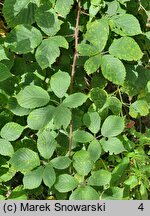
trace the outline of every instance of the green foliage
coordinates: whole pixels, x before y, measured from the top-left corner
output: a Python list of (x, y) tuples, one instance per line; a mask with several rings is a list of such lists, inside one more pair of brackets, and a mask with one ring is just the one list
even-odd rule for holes
[(56, 96), (60, 98), (64, 97), (65, 94), (70, 84), (70, 77), (68, 73), (59, 71), (58, 72), (54, 74), (51, 78), (50, 83), (52, 91), (54, 92)]
[(0, 82), (1, 82), (5, 80), (6, 80), (12, 76), (12, 75), (9, 70), (7, 66), (1, 63), (0, 64), (0, 71), (1, 75), (0, 78)]
[(102, 72), (104, 77), (113, 83), (119, 85), (123, 85), (125, 79), (126, 73), (125, 68), (123, 64), (119, 59), (114, 57), (110, 55), (104, 55), (102, 58), (101, 66)]
[(42, 36), (40, 32), (40, 31), (35, 28), (30, 26), (31, 25), (20, 25), (22, 24), (18, 25), (12, 30), (8, 36), (6, 41), (5, 43), (5, 47), (9, 48), (12, 52), (14, 52), (18, 54), (25, 54), (31, 52), (40, 44), (42, 40)]
[(46, 105), (49, 102), (50, 98), (48, 94), (45, 90), (38, 86), (27, 86), (22, 90), (21, 90), (17, 96), (17, 100), (20, 106), (24, 107), (25, 108), (31, 108), (29, 109), (39, 107)]
[(104, 122), (102, 126), (101, 131), (102, 135), (106, 137), (110, 137), (119, 135), (124, 129), (124, 119), (121, 117), (113, 115), (111, 115), (107, 117)]
[(67, 174), (62, 174), (61, 176), (60, 174), (56, 182), (55, 187), (59, 192), (63, 193), (68, 192), (72, 190), (78, 186), (78, 182), (74, 177)]
[(49, 199), (49, 197), (56, 199), (83, 200), (115, 200), (150, 199), (150, 153), (149, 149), (150, 141), (150, 74), (149, 65), (150, 47), (149, 14), (149, 5), (148, 0), (135, 1), (125, 0), (86, 0), (82, 1), (66, 0), (3, 0), (1, 4), (0, 43), (0, 182), (1, 186), (0, 195), (0, 200), (11, 199)]
[(24, 127), (14, 122), (10, 122), (6, 124), (5, 124), (3, 128), (1, 130), (1, 134), (0, 132), (1, 137), (9, 141), (14, 141), (19, 138), (22, 133), (24, 129)]
[(89, 185), (98, 186), (104, 186), (110, 183), (111, 177), (111, 173), (106, 170), (104, 170), (100, 169), (102, 170), (92, 172), (92, 173), (89, 179), (88, 178), (88, 183)]
[[(134, 40), (133, 38), (127, 37), (121, 37), (120, 39), (114, 40), (114, 41), (110, 47), (109, 50), (110, 54), (120, 59), (126, 60), (128, 61), (139, 60), (141, 59), (143, 54), (142, 53), (138, 45)], [(129, 51), (127, 54), (126, 49), (130, 50)]]
[(27, 172), (40, 165), (40, 161), (37, 153), (27, 148), (21, 148), (17, 150), (13, 155), (10, 160), (10, 164), (17, 170), (15, 171)]

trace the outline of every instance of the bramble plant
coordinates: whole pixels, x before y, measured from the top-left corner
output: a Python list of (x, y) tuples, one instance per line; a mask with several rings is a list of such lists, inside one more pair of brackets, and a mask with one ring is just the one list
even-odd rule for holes
[(149, 20), (150, 8), (149, 0), (3, 0), (0, 4), (1, 9), (0, 32), (0, 199), (16, 199), (20, 200), (33, 199), (91, 200), (108, 199), (126, 200), (133, 199), (150, 199), (150, 118), (149, 114), (150, 104), (150, 72), (149, 68), (150, 42)]

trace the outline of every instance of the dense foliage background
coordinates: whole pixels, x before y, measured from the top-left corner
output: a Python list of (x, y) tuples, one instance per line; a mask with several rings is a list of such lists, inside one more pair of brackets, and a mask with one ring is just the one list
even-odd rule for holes
[(1, 12), (0, 29), (0, 199), (82, 199), (86, 200), (99, 199), (150, 199), (150, 118), (149, 114), (150, 106), (150, 64), (149, 60), (150, 52), (150, 0), (19, 0), (5, 0), (0, 3)]

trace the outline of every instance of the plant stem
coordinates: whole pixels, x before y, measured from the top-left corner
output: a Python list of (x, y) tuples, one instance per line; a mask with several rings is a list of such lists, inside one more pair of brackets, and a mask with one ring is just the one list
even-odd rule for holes
[[(73, 59), (73, 61), (71, 75), (70, 91), (70, 94), (72, 94), (74, 90), (73, 86), (74, 82), (75, 72), (76, 62), (78, 57), (78, 53), (77, 48), (78, 44), (79, 28), (79, 23), (81, 11), (81, 3), (80, 1), (82, 0), (78, 0), (78, 8), (76, 20), (76, 23), (74, 35), (75, 39), (75, 49)], [(70, 128), (69, 139), (69, 157), (71, 157), (72, 145), (72, 141), (73, 125), (73, 121), (71, 116)]]

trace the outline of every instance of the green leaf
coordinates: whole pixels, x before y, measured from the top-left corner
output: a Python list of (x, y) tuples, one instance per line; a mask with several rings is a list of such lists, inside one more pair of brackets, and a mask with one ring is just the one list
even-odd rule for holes
[(25, 108), (30, 108), (30, 109), (43, 106), (47, 104), (49, 102), (50, 98), (48, 93), (42, 88), (38, 86), (32, 85), (34, 86), (30, 85), (32, 86), (27, 86), (22, 90), (20, 91), (16, 97), (19, 104), (21, 106)]
[(36, 130), (38, 130), (45, 127), (48, 123), (52, 120), (54, 112), (54, 107), (50, 105), (47, 106), (42, 108), (41, 108), (33, 110), (29, 115), (27, 119), (27, 123), (29, 127), (30, 128)]
[(105, 186), (110, 184), (111, 178), (111, 173), (109, 171), (105, 170), (99, 170), (97, 171), (93, 171), (91, 176), (90, 176), (88, 180), (88, 184), (94, 186)]
[(3, 139), (0, 138), (0, 154), (2, 155), (11, 157), (13, 155), (14, 151), (12, 144), (7, 140)]
[(59, 175), (57, 180), (54, 186), (56, 189), (57, 190), (61, 193), (69, 192), (70, 191), (74, 189), (78, 186), (78, 182), (73, 176), (66, 174), (61, 174), (63, 175)]
[(4, 49), (0, 44), (0, 61), (4, 60), (8, 60), (8, 58)]
[(132, 176), (134, 175), (130, 176), (125, 182), (124, 180), (124, 184), (129, 186), (131, 190), (137, 186), (139, 185), (139, 180), (138, 182), (137, 176)]
[(126, 73), (127, 71), (126, 78), (124, 83), (123, 90), (130, 96), (134, 96), (142, 92), (146, 86), (147, 83), (150, 78), (148, 78), (149, 71), (142, 66), (143, 65), (138, 65), (126, 64)]
[(123, 132), (125, 126), (124, 123), (124, 118), (118, 116), (112, 115), (111, 115), (107, 117), (104, 122), (102, 126), (101, 131), (102, 135), (106, 137), (111, 137), (116, 136)]
[(125, 173), (129, 165), (129, 161), (130, 162), (128, 157), (124, 157), (120, 163), (116, 166), (115, 167), (112, 172), (112, 176), (111, 183), (112, 185), (116, 185), (114, 184), (118, 185), (122, 180), (123, 175), (127, 174)]
[(28, 200), (28, 196), (26, 191), (24, 189), (23, 191), (23, 186), (21, 185), (19, 185), (12, 190), (10, 195), (8, 199), (11, 200)]
[(42, 40), (42, 36), (39, 30), (34, 27), (33, 27), (29, 25), (25, 25), (19, 24), (21, 25), (17, 25), (8, 35), (6, 39), (5, 46), (11, 50), (11, 51), (16, 53), (19, 54), (25, 54), (31, 52), (40, 44)]
[(69, 74), (67, 72), (63, 72), (59, 70), (58, 72), (51, 76), (50, 85), (52, 90), (55, 94), (57, 97), (62, 98), (65, 94), (68, 89), (69, 88), (71, 79)]
[(65, 18), (69, 13), (71, 8), (71, 6), (74, 2), (74, 0), (57, 0), (56, 3), (55, 8), (53, 9), (57, 10), (55, 11)]
[(97, 5), (95, 5), (91, 4), (89, 8), (89, 13), (90, 19), (91, 21), (93, 17), (94, 18), (97, 14), (99, 11), (101, 7), (101, 4)]
[(50, 161), (53, 167), (57, 169), (65, 169), (70, 166), (71, 162), (71, 161), (68, 157), (64, 156), (59, 156), (55, 158)]
[(7, 23), (10, 27), (14, 27), (15, 25), (23, 23), (24, 24), (32, 24), (34, 21), (34, 12), (39, 2), (39, 0), (10, 0), (5, 0), (3, 8), (4, 17), (5, 17)]
[(53, 186), (56, 180), (56, 175), (54, 170), (51, 164), (47, 164), (44, 170), (43, 175), (43, 180), (44, 184), (50, 188)]
[(150, 81), (148, 81), (146, 86), (147, 88), (148, 93), (150, 93)]
[(87, 40), (99, 50), (100, 53), (104, 48), (107, 42), (109, 33), (109, 28), (108, 24), (105, 20), (101, 19), (98, 20), (93, 21), (95, 22), (88, 23), (87, 27), (87, 31), (85, 35), (85, 39)]
[(69, 200), (99, 200), (99, 195), (96, 190), (89, 186), (85, 186), (83, 187), (84, 186), (80, 187), (73, 191), (70, 197), (69, 196)]
[(107, 100), (107, 105), (110, 110), (111, 110), (114, 115), (119, 115), (122, 109), (122, 104), (119, 99), (113, 96), (111, 98), (110, 96)]
[(105, 102), (106, 104), (107, 97), (107, 93), (106, 91), (101, 89), (98, 87), (94, 88), (90, 91), (90, 97), (91, 99), (99, 110), (100, 109), (104, 106)]
[(9, 162), (10, 162), (10, 163), (17, 171), (24, 172), (28, 172), (36, 167), (40, 165), (40, 161), (39, 157), (37, 153), (27, 148), (21, 148), (17, 150), (13, 155)]
[(88, 132), (81, 130), (77, 130), (73, 132), (73, 140), (77, 142), (84, 143), (86, 143), (92, 141), (94, 137), (93, 136), (93, 135)]
[(140, 99), (142, 100), (138, 100), (131, 104), (129, 110), (129, 115), (134, 118), (137, 118), (138, 115), (143, 116), (145, 116), (149, 114), (149, 108), (148, 103), (144, 100)]
[(99, 54), (91, 57), (85, 62), (84, 67), (84, 68), (87, 73), (88, 74), (89, 74), (93, 73), (97, 71), (101, 64), (101, 56), (102, 58), (101, 54)]
[(148, 200), (148, 192), (146, 186), (145, 187), (144, 183), (141, 182), (140, 189), (139, 189), (141, 196), (142, 200)]
[(9, 110), (13, 113), (18, 116), (23, 116), (28, 115), (31, 111), (31, 109), (27, 109), (22, 107), (17, 103), (17, 99), (15, 97), (11, 97), (10, 99), (9, 97), (8, 106), (9, 106)]
[(61, 106), (56, 107), (54, 113), (54, 124), (59, 130), (61, 127), (62, 125), (65, 130), (68, 126), (71, 120), (71, 112), (68, 108), (63, 106), (64, 105), (59, 105)]
[(123, 85), (125, 79), (126, 73), (125, 67), (124, 66), (122, 62), (118, 59), (110, 55), (104, 55), (102, 58), (101, 65), (102, 73), (104, 77), (113, 83), (119, 85)]
[(38, 151), (39, 151), (41, 156), (46, 159), (49, 159), (53, 154), (56, 148), (57, 143), (53, 136), (53, 134), (48, 130), (44, 130), (43, 132), (38, 135), (37, 145)]
[(39, 167), (35, 170), (29, 172), (24, 175), (23, 180), (24, 189), (33, 189), (39, 187), (42, 181), (42, 177), (44, 168), (42, 167), (43, 166)]
[(92, 56), (98, 54), (99, 52), (97, 48), (97, 47), (94, 46), (89, 44), (86, 44), (82, 42), (82, 43), (78, 45), (77, 49), (81, 57), (82, 56)]
[(109, 52), (111, 55), (123, 60), (132, 61), (137, 61), (141, 59), (143, 55), (143, 54), (139, 46), (135, 41), (133, 38), (127, 37), (122, 37), (118, 39), (115, 39), (109, 48)]
[(89, 152), (84, 150), (79, 150), (81, 151), (77, 151), (73, 156), (73, 166), (79, 175), (80, 174), (81, 176), (85, 176), (88, 175), (88, 174), (91, 170), (93, 166), (93, 162), (90, 156), (90, 153)]
[(18, 139), (22, 133), (25, 128), (25, 127), (18, 124), (19, 123), (12, 122), (8, 122), (8, 123), (4, 125), (4, 126), (1, 130), (1, 137), (9, 141), (14, 141)]
[(59, 20), (57, 15), (55, 11), (51, 8), (50, 8), (49, 4), (43, 4), (45, 5), (41, 5), (36, 11), (35, 18), (37, 24), (41, 29), (43, 32), (49, 36), (53, 36), (60, 30), (60, 26), (62, 23), (63, 22)]
[(124, 196), (123, 191), (124, 193), (124, 188), (114, 187), (112, 187), (108, 189), (104, 191), (105, 192), (101, 194), (101, 200), (122, 200), (123, 198), (123, 194)]
[(92, 141), (89, 145), (87, 150), (90, 154), (91, 159), (95, 162), (99, 159), (101, 154), (102, 150), (101, 146), (98, 140), (96, 140), (96, 139)]
[(99, 116), (98, 112), (87, 112), (89, 113), (85, 113), (83, 117), (83, 121), (84, 123), (92, 133), (96, 134), (100, 130), (101, 120), (100, 116)]
[(0, 64), (0, 82), (1, 82), (11, 77), (12, 75), (9, 70), (7, 66), (1, 63)]
[(113, 21), (112, 20), (114, 16), (114, 15), (118, 14), (118, 10), (120, 9), (120, 6), (118, 1), (111, 1), (113, 2), (108, 2), (108, 7), (106, 13), (110, 18), (111, 16), (111, 20), (109, 21)]
[(126, 151), (126, 150), (123, 145), (122, 143), (118, 138), (114, 137), (110, 137), (110, 138), (107, 139), (109, 140), (102, 139), (101, 142), (102, 148), (103, 148), (105, 152), (109, 152), (110, 155), (114, 154), (112, 153), (116, 154), (119, 154), (125, 151)]
[(14, 168), (10, 167), (9, 170), (0, 176), (0, 182), (6, 182), (10, 180), (15, 176), (16, 172), (16, 170)]
[(110, 24), (112, 31), (113, 31), (118, 34), (122, 36), (132, 36), (137, 35), (142, 33), (140, 26), (140, 24), (137, 18), (134, 16), (130, 14), (123, 14), (121, 15), (112, 17), (111, 21), (110, 19)]
[(101, 0), (90, 0), (92, 5), (97, 6), (98, 6), (102, 3)]
[(43, 40), (39, 47), (37, 49), (35, 55), (35, 57), (38, 63), (42, 69), (44, 69), (48, 67), (52, 67), (50, 66), (55, 62), (57, 57), (59, 57), (60, 53), (60, 51), (59, 47), (62, 47), (66, 49), (68, 48), (68, 44), (65, 38), (61, 36), (56, 36)]
[(63, 102), (63, 105), (69, 108), (76, 108), (82, 105), (82, 104), (86, 102), (87, 98), (87, 96), (85, 94), (81, 93), (76, 93), (72, 94), (66, 97)]

